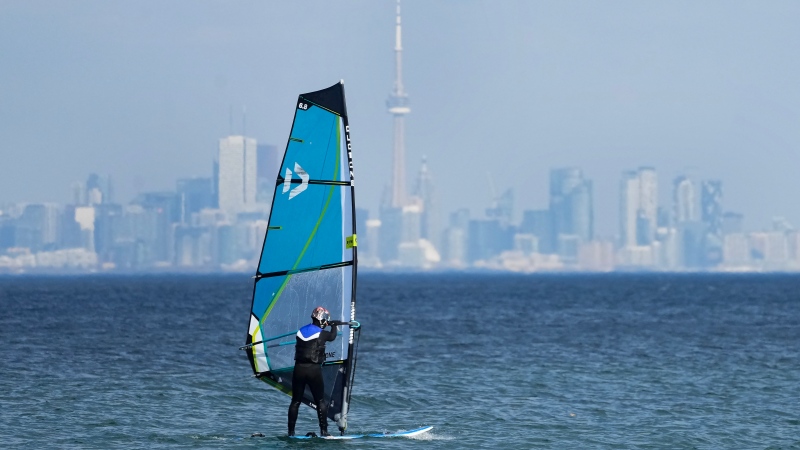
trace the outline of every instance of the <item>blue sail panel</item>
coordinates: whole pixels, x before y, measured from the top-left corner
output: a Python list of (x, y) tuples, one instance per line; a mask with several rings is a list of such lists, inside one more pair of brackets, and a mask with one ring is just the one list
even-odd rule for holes
[(339, 168), (341, 164), (339, 157), (341, 133), (340, 127), (341, 119), (336, 114), (311, 104), (307, 109), (296, 109), (295, 119), (279, 175), (285, 175), (287, 170), (294, 171), (297, 163), (314, 179), (323, 180), (341, 180)]
[(350, 186), (322, 185), (311, 185), (301, 193), (290, 200), (287, 195), (276, 191), (272, 214), (260, 264), (258, 270), (261, 274), (318, 267), (352, 260), (352, 249), (347, 249), (346, 239), (352, 232), (352, 219), (349, 211), (344, 211), (341, 205), (349, 196)]

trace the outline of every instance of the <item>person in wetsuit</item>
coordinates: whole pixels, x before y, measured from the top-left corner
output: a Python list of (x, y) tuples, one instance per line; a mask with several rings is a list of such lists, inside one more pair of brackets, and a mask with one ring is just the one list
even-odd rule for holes
[[(321, 436), (329, 436), (327, 429), (327, 405), (324, 399), (324, 382), (322, 376), (322, 365), (325, 360), (325, 343), (335, 340), (337, 336), (337, 325), (342, 325), (342, 322), (330, 321), (330, 313), (324, 307), (316, 307), (312, 313), (312, 322), (299, 329), (296, 335), (295, 366), (292, 377), (292, 398), (288, 413), (288, 436), (294, 436), (296, 419), (306, 386), (308, 385), (312, 394), (317, 411)], [(331, 327), (330, 331), (324, 330), (329, 324)]]

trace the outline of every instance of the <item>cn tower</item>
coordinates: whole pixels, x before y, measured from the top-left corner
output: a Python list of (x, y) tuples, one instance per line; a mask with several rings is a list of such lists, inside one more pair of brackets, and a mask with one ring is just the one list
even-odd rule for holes
[(406, 200), (405, 177), (405, 159), (404, 116), (410, 112), (408, 104), (408, 96), (404, 89), (402, 78), (402, 36), (401, 27), (400, 0), (397, 0), (396, 11), (395, 73), (395, 80), (393, 90), (387, 101), (388, 112), (393, 115), (394, 127), (393, 164), (391, 192), (392, 196), (391, 207), (398, 208), (405, 206)]

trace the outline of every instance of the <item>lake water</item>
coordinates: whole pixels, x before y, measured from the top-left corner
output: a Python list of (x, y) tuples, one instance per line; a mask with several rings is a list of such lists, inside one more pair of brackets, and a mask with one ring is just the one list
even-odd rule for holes
[[(245, 340), (253, 280), (247, 276), (164, 276), (0, 277), (0, 448), (348, 448), (632, 448), (769, 449), (800, 448), (800, 278), (795, 276), (654, 275), (532, 276), (476, 274), (400, 275), (366, 274), (359, 277), (358, 315), (363, 327), (349, 424), (351, 433), (394, 431), (432, 424), (436, 428), (421, 439), (366, 439), (344, 442), (290, 441), (285, 438), (288, 397), (253, 378), (245, 354), (237, 349)], [(297, 432), (316, 431), (316, 416), (310, 408), (302, 407)], [(250, 438), (255, 431), (267, 437)]]

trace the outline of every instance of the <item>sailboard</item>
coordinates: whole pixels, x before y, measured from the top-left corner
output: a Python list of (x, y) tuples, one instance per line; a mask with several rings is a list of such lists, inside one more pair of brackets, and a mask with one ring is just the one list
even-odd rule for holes
[[(355, 318), (356, 303), (357, 247), (353, 163), (343, 81), (328, 88), (299, 95), (295, 108), (294, 119), (276, 182), (268, 224), (255, 277), (245, 350), (255, 376), (277, 390), (291, 396), (297, 328), (310, 322), (311, 310), (322, 305), (330, 311), (331, 319), (351, 324), (339, 328), (339, 337), (326, 345), (326, 359), (322, 366), (328, 417), (335, 422), (343, 435), (346, 429), (355, 370), (360, 326)], [(315, 409), (312, 395), (307, 387), (302, 402)]]
[(323, 436), (325, 437), (317, 436), (312, 433), (302, 436), (291, 436), (292, 439), (310, 439), (317, 438), (333, 440), (343, 440), (366, 438), (382, 438), (405, 437), (410, 438), (419, 436), (433, 429), (432, 425), (414, 429), (390, 433), (383, 433), (361, 434), (342, 436)]

